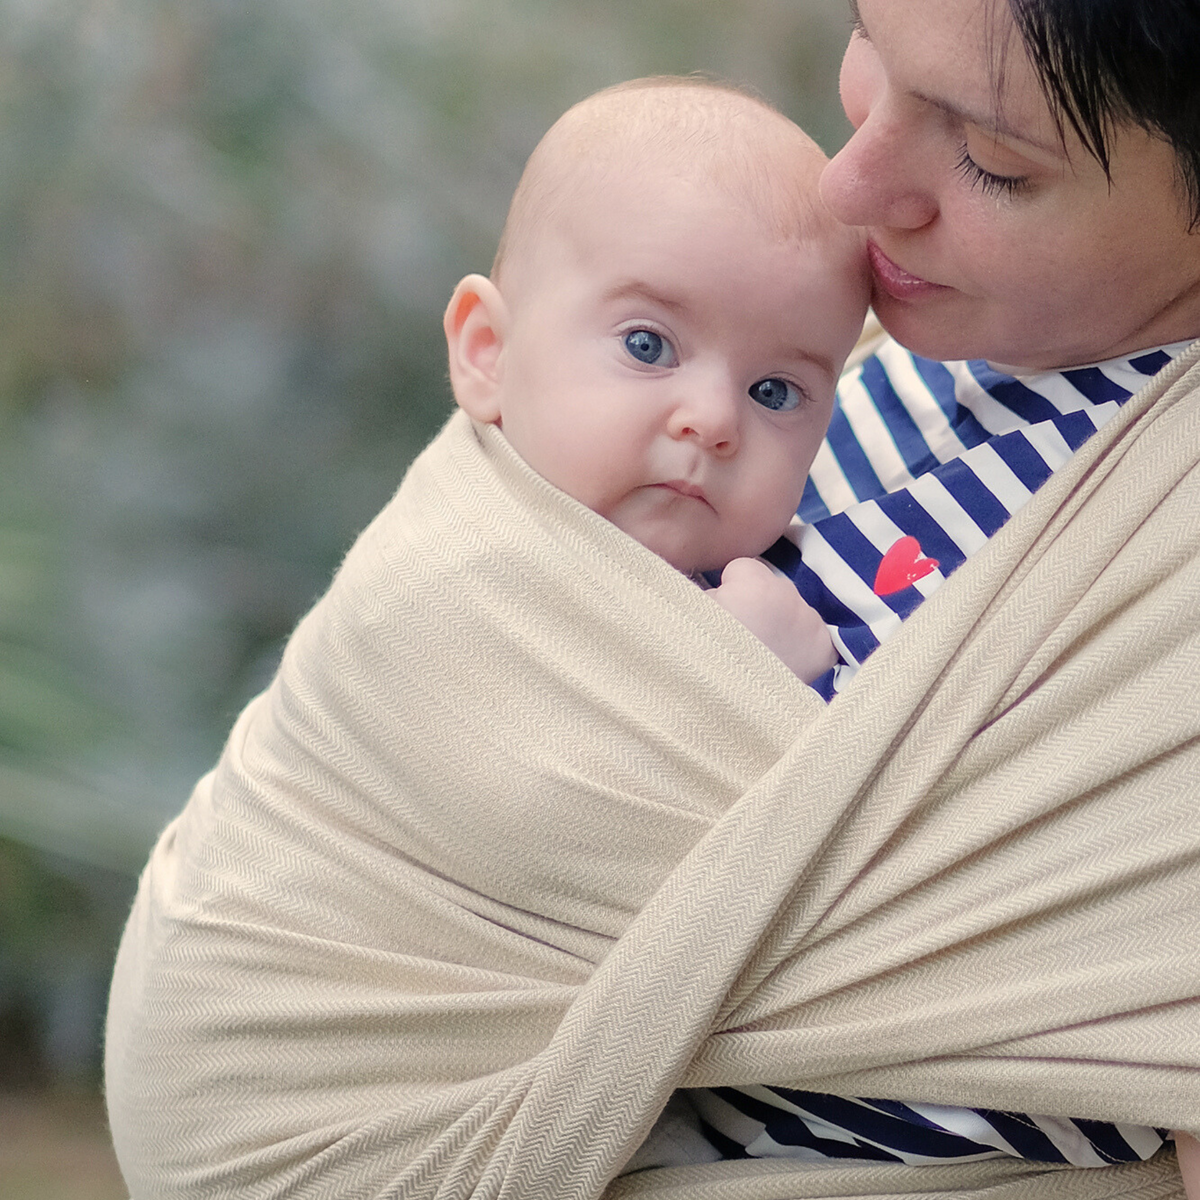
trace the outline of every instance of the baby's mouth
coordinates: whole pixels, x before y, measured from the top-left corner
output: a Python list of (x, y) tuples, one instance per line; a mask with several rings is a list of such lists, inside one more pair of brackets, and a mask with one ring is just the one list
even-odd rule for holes
[(669, 490), (686, 497), (694, 498), (711, 507), (711, 503), (703, 488), (696, 484), (684, 479), (676, 479), (661, 482), (652, 486)]

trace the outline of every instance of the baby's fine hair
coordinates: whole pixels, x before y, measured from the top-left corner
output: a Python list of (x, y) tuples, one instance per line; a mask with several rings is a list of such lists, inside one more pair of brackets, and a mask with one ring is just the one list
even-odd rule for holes
[(836, 226), (817, 195), (817, 180), (827, 158), (802, 130), (764, 99), (738, 86), (698, 76), (655, 76), (621, 83), (591, 95), (568, 110), (549, 130), (530, 156), (512, 200), (492, 269), (492, 279), (499, 283), (506, 263), (523, 251), (581, 190), (602, 184), (606, 173), (616, 170), (643, 171), (649, 180), (664, 170), (717, 187), (756, 218), (780, 241), (807, 240)]

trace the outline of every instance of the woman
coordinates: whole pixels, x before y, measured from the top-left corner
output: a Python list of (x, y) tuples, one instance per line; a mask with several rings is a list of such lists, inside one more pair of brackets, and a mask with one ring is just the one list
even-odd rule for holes
[[(1200, 15), (1191, 4), (862, 0), (841, 83), (856, 133), (825, 175), (826, 201), (843, 220), (868, 228), (879, 317), (900, 342), (925, 355), (1057, 370), (1172, 347), (1159, 374), (1085, 442), (1058, 436), (1063, 463), (864, 664), (861, 677), (826, 707), (663, 567), (605, 542), (605, 574), (579, 586), (569, 614), (547, 605), (534, 569), (589, 571), (577, 532), (521, 575), (526, 637), (552, 621), (568, 622), (572, 653), (521, 680), (551, 751), (592, 750), (598, 782), (520, 766), (539, 790), (552, 783), (571, 803), (552, 813), (528, 810), (513, 834), (476, 818), (473, 763), (449, 757), (439, 782), (458, 807), (428, 813), (403, 856), (351, 803), (324, 805), (295, 740), (333, 736), (311, 694), (283, 688), (258, 724), (239, 722), (216, 791), (203, 784), (186, 821), (170, 829), (146, 877), (118, 968), (108, 1050), (110, 1108), (133, 1195), (494, 1197), (686, 1196), (757, 1200), (844, 1195), (1179, 1196), (1180, 1171), (1170, 1154), (1094, 1172), (1007, 1159), (921, 1167), (746, 1159), (619, 1174), (675, 1090), (758, 1087), (1195, 1130), (1200, 1104), (1197, 965), (1200, 727), (1191, 675), (1198, 671), (1200, 354), (1177, 345), (1200, 335), (1200, 238), (1193, 236), (1199, 135), (1175, 117), (1199, 111)], [(399, 788), (411, 759), (383, 735), (369, 746), (337, 746), (356, 795)], [(265, 839), (252, 784), (267, 776), (281, 816)], [(329, 688), (358, 668), (350, 645), (329, 644)], [(483, 887), (476, 865), (508, 854), (505, 889)], [(514, 701), (494, 721), (501, 740), (529, 715)], [(603, 703), (577, 708), (593, 677), (604, 674)], [(377, 687), (371, 697), (383, 714), (396, 696)], [(477, 672), (444, 688), (488, 687)], [(632, 724), (652, 697), (656, 724)], [(486, 505), (466, 522), (491, 529)]]
[[(894, 339), (926, 359), (972, 358), (1017, 365), (1025, 388), (1047, 387), (1059, 370), (1135, 360), (1164, 346), (1177, 355), (1200, 331), (1200, 122), (1195, 118), (1197, 79), (1190, 65), (1200, 44), (1200, 6), (1013, 0), (1010, 12), (968, 0), (863, 0), (852, 6), (856, 26), (842, 66), (840, 94), (856, 133), (824, 172), (822, 195), (839, 220), (865, 228), (874, 275), (874, 309)], [(990, 1151), (1085, 1165), (1149, 1157), (1161, 1143), (1154, 1131), (971, 1110), (922, 1108), (755, 1088), (692, 1094), (710, 1135), (728, 1153), (947, 1162)], [(903, 393), (913, 360), (889, 347), (871, 366), (895, 393)], [(1192, 1195), (1200, 1195), (1200, 1147), (1188, 1134), (1176, 1133), (1180, 1164)], [(858, 483), (854, 500), (898, 491), (929, 463), (883, 485), (876, 476)], [(829, 547), (818, 535), (822, 506), (809, 505), (817, 524), (800, 542), (807, 560)], [(1012, 384), (991, 371), (985, 400)], [(835, 492), (842, 481), (827, 458), (823, 483)], [(918, 410), (924, 390), (908, 382), (908, 407)], [(834, 438), (839, 467), (849, 473), (853, 462)], [(803, 588), (812, 573), (796, 563), (797, 580)], [(886, 424), (887, 414), (868, 404), (870, 417)], [(844, 435), (854, 453), (872, 453)]]
[(843, 104), (857, 131), (824, 173), (823, 197), (839, 219), (867, 227), (876, 279), (876, 311), (890, 333), (911, 350), (934, 359), (982, 358), (1029, 368), (1063, 368), (1197, 336), (1200, 331), (1200, 130), (1196, 128), (1194, 54), (1200, 14), (1194, 5), (1015, 0), (1009, 5), (953, 0), (878, 4), (864, 0), (840, 75)]

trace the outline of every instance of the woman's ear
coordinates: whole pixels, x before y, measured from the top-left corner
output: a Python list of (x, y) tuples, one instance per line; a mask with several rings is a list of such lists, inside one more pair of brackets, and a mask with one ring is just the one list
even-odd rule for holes
[(499, 291), (490, 279), (478, 274), (471, 274), (462, 279), (456, 287), (445, 312), (443, 323), (447, 342), (450, 380), (456, 402), (473, 418), (482, 423), (500, 424), (501, 410), (502, 353), (508, 317), (507, 308)]

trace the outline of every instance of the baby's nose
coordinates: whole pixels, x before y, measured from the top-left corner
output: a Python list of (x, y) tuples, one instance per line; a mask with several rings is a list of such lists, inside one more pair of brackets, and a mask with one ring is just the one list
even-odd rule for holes
[(727, 385), (690, 388), (672, 413), (669, 430), (673, 437), (695, 441), (706, 449), (719, 454), (728, 454), (737, 450), (740, 400)]

